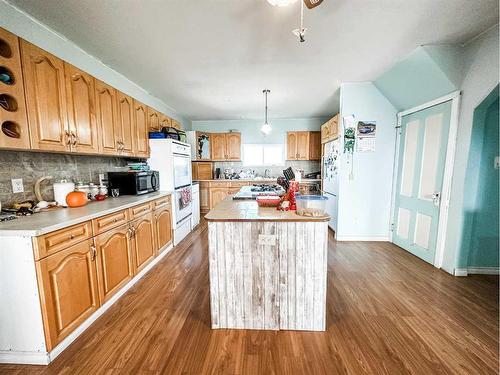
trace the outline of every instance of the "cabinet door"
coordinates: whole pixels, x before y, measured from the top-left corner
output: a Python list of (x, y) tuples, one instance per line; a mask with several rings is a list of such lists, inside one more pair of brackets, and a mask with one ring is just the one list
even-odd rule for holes
[(95, 81), (96, 90), (96, 116), (100, 131), (100, 152), (107, 154), (119, 154), (119, 141), (121, 137), (117, 115), (116, 98), (116, 92), (114, 88), (98, 80)]
[(49, 351), (53, 348), (88, 318), (99, 306), (99, 302), (95, 258), (95, 250), (91, 244), (91, 240), (84, 241), (39, 261), (36, 264), (47, 345)]
[(339, 136), (339, 116), (338, 114), (330, 120), (330, 139), (333, 140), (338, 138)]
[(119, 142), (119, 149), (121, 155), (134, 156), (134, 144), (133, 139), (135, 134), (134, 111), (134, 106), (133, 99), (127, 95), (117, 90), (116, 89), (118, 114), (118, 125), (120, 137)]
[(71, 151), (81, 153), (98, 153), (99, 148), (98, 139), (98, 128), (95, 114), (95, 81), (93, 77), (68, 63), (64, 63), (66, 87), (66, 92), (68, 117), (71, 145)]
[(64, 72), (64, 64), (62, 60), (39, 48), (21, 39), (21, 54), (28, 114), (31, 145), (32, 149), (54, 151), (70, 151), (67, 117)]
[(148, 107), (148, 123), (149, 131), (153, 131), (152, 132), (161, 130), (160, 119), (160, 115), (157, 111), (152, 108)]
[(321, 142), (324, 143), (328, 142), (329, 141), (330, 133), (330, 121), (328, 121), (321, 126)]
[(155, 248), (157, 253), (164, 249), (172, 240), (172, 221), (171, 206), (166, 207), (161, 209), (154, 212), (155, 230), (156, 246)]
[(320, 160), (321, 158), (321, 132), (310, 132), (309, 137), (309, 160)]
[(155, 256), (155, 247), (154, 228), (153, 213), (149, 213), (132, 222), (131, 226), (133, 231), (132, 239), (133, 241), (133, 254), (135, 270), (135, 274), (142, 270)]
[(226, 133), (226, 159), (228, 160), (237, 161), (241, 160), (241, 133), (233, 132), (229, 132), (231, 133)]
[(200, 180), (209, 180), (213, 179), (212, 164), (211, 162), (195, 162), (197, 165), (197, 178)]
[(147, 107), (143, 104), (137, 101), (134, 101), (135, 125), (135, 135), (134, 139), (135, 143), (134, 150), (135, 148), (135, 156), (140, 157), (148, 158), (150, 154), (149, 149), (148, 133), (149, 131), (148, 126), (148, 122)]
[(19, 44), (19, 38), (15, 35), (1, 28), (0, 29), (0, 66), (8, 72), (14, 79), (8, 83), (0, 82), (0, 123), (1, 127), (0, 136), (0, 147), (5, 148), (30, 149), (30, 144), (24, 87)]
[(209, 188), (207, 183), (200, 183), (200, 211), (203, 212), (207, 212), (210, 210), (209, 197)]
[(287, 132), (287, 160), (295, 160), (298, 158), (297, 149), (297, 132)]
[(225, 199), (228, 195), (228, 188), (226, 187), (217, 187), (215, 188), (210, 188), (210, 209), (214, 208), (218, 203)]
[(309, 158), (309, 136), (310, 132), (304, 131), (299, 131), (301, 132), (296, 132), (297, 146), (297, 160), (308, 160)]
[(218, 161), (222, 161), (226, 160), (226, 154), (227, 156), (226, 147), (226, 134), (224, 133), (212, 133), (211, 136), (211, 148), (212, 160)]
[(160, 129), (164, 127), (171, 127), (172, 125), (172, 119), (165, 115), (161, 114), (160, 115)]
[(132, 279), (134, 270), (130, 248), (130, 244), (129, 235), (130, 237), (129, 225), (125, 224), (95, 237), (95, 244), (97, 252), (97, 266), (98, 274), (100, 303), (102, 304), (122, 288), (126, 283)]

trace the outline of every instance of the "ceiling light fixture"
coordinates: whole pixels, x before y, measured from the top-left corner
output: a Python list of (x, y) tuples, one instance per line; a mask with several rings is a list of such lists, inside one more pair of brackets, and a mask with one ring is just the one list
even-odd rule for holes
[(287, 6), (296, 2), (298, 0), (267, 0), (272, 6), (283, 7)]
[(271, 131), (272, 130), (271, 126), (268, 122), (268, 106), (267, 101), (268, 95), (270, 92), (269, 88), (262, 91), (265, 95), (265, 122), (262, 126), (261, 128), (261, 132), (265, 135), (268, 135)]

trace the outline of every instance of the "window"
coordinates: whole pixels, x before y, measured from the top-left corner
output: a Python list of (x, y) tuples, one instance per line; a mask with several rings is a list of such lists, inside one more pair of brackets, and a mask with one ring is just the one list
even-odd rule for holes
[(243, 144), (243, 166), (280, 166), (284, 165), (284, 148), (282, 144)]

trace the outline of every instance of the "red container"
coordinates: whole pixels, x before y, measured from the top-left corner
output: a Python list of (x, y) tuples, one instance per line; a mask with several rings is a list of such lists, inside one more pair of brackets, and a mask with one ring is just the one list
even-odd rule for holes
[(261, 196), (257, 196), (256, 199), (257, 203), (259, 207), (276, 207), (280, 203), (281, 199), (279, 196), (275, 195), (265, 195)]

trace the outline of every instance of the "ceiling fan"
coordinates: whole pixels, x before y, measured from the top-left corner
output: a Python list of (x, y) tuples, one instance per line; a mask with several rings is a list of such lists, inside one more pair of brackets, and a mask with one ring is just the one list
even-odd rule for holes
[[(304, 4), (308, 9), (312, 9), (318, 7), (324, 0), (302, 0), (301, 3), (300, 26), (299, 28), (293, 30), (292, 33), (298, 37), (300, 42), (305, 42), (305, 35), (308, 29), (303, 26), (304, 12)], [(267, 0), (271, 5), (281, 7), (287, 6), (296, 2), (298, 0)]]

